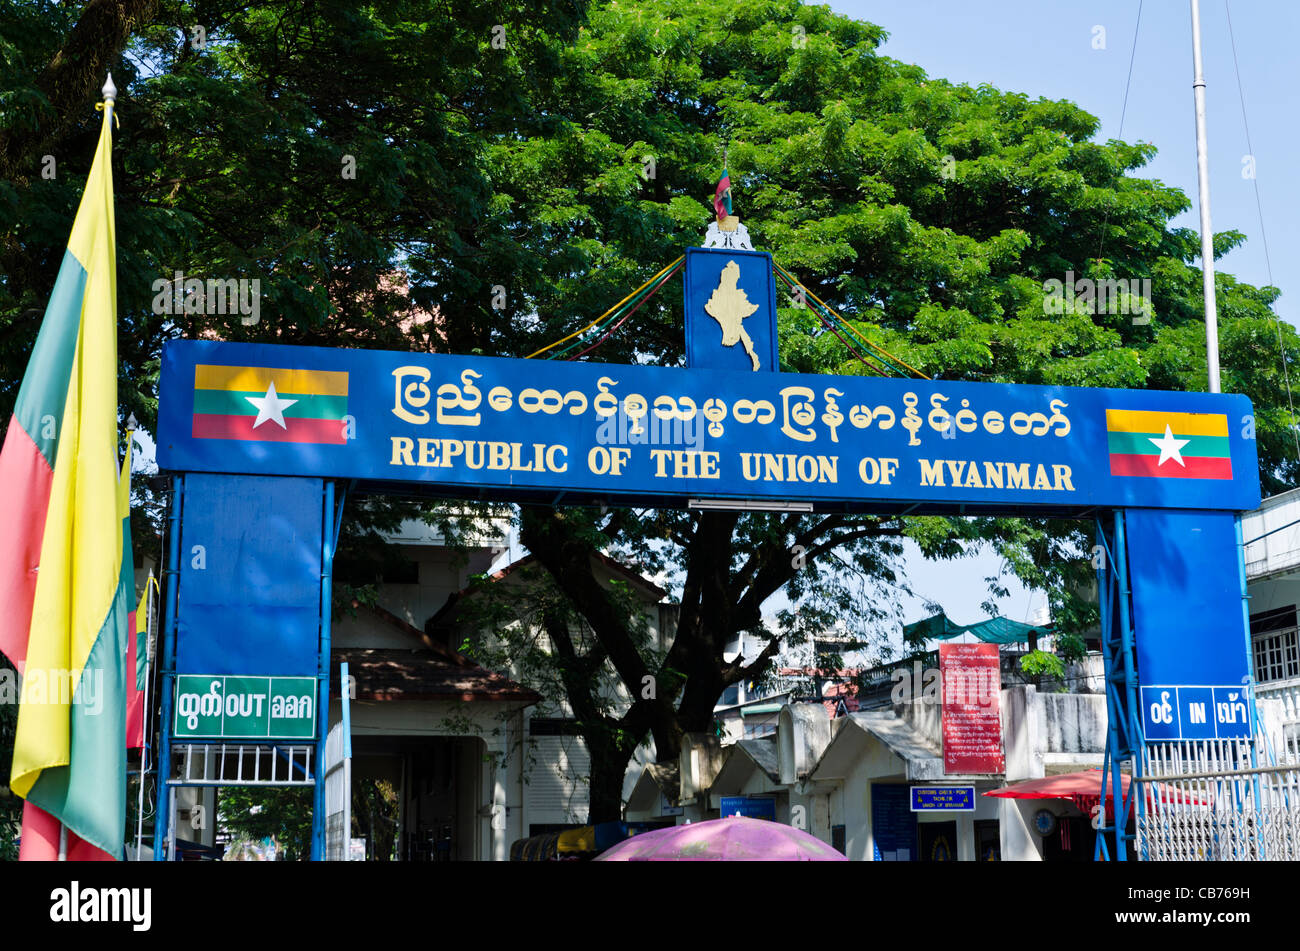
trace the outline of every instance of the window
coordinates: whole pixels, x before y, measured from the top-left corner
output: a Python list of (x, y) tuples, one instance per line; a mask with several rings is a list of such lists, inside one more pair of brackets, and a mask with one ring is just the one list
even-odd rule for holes
[(1300, 640), (1297, 633), (1297, 614), (1295, 604), (1287, 607), (1250, 615), (1250, 622), (1254, 665), (1256, 681), (1262, 683), (1300, 677)]

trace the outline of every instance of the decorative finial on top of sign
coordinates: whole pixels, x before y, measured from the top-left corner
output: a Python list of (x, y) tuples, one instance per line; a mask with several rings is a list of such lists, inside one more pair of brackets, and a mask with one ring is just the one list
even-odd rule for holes
[(727, 167), (726, 150), (724, 146), (724, 167), (715, 188), (713, 203), (717, 220), (708, 226), (703, 246), (707, 248), (716, 248), (753, 250), (747, 231), (740, 221), (739, 217), (732, 214), (731, 183)]

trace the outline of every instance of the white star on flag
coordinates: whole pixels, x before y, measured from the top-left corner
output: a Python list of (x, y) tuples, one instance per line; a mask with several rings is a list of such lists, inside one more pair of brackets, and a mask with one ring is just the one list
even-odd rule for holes
[(1185, 468), (1185, 463), (1180, 453), (1181, 448), (1189, 443), (1190, 439), (1175, 439), (1172, 433), (1171, 426), (1167, 423), (1165, 435), (1161, 438), (1147, 437), (1160, 451), (1160, 455), (1157, 466), (1161, 466), (1168, 460), (1172, 459)]
[(264, 397), (243, 397), (258, 409), (258, 415), (252, 427), (254, 430), (267, 421), (275, 422), (283, 429), (287, 429), (283, 416), (283, 410), (296, 403), (298, 399), (285, 399), (278, 396), (272, 380)]

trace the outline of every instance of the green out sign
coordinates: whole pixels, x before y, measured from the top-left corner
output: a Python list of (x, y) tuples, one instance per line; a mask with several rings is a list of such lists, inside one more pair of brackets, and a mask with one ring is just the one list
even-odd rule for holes
[(316, 679), (308, 677), (280, 677), (212, 675), (208, 676), (180, 675), (176, 678), (176, 713), (173, 731), (174, 738), (273, 739), (313, 739), (316, 734)]

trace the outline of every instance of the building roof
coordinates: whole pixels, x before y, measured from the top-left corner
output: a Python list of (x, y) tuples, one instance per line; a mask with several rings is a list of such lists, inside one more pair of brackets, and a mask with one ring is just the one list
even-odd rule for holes
[(744, 751), (755, 764), (761, 770), (774, 782), (779, 782), (778, 756), (776, 735), (766, 737), (740, 740), (735, 745)]
[(833, 718), (842, 715), (858, 712), (860, 708), (860, 702), (857, 695), (859, 691), (857, 683), (838, 683), (826, 686), (822, 692), (824, 698), (822, 702), (828, 713)]
[[(542, 699), (540, 694), (499, 674), (482, 667), (463, 655), (439, 644), (422, 631), (384, 608), (376, 606), (361, 608), (385, 623), (411, 636), (418, 644), (409, 649), (391, 648), (335, 648), (330, 652), (334, 671), (342, 661), (349, 664), (349, 675), (355, 679), (355, 699), (376, 700), (511, 701), (533, 704)], [(331, 678), (332, 696), (340, 696), (337, 679)]]
[(650, 811), (658, 807), (657, 796), (662, 795), (669, 806), (675, 808), (679, 805), (680, 795), (680, 765), (674, 762), (665, 764), (651, 763), (645, 766), (638, 777), (628, 798), (627, 807), (630, 810)]
[(852, 713), (843, 718), (844, 725), (836, 734), (809, 775), (814, 780), (830, 780), (841, 779), (848, 775), (861, 754), (859, 745), (868, 737), (874, 737), (902, 761), (904, 777), (909, 780), (944, 779), (942, 749), (891, 711)]
[(723, 748), (726, 757), (709, 787), (709, 796), (730, 795), (740, 792), (756, 773), (765, 778), (769, 787), (780, 786), (778, 760), (777, 739), (774, 734), (763, 738), (741, 740)]
[[(501, 675), (473, 664), (463, 666), (449, 661), (428, 650), (376, 649), (348, 648), (331, 650), (331, 659), (335, 667), (342, 662), (348, 663), (350, 676), (355, 678), (355, 699), (380, 701), (403, 700), (436, 701), (506, 701), (533, 704), (542, 700), (541, 695)], [(332, 682), (332, 696), (339, 696), (337, 680)]]

